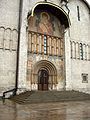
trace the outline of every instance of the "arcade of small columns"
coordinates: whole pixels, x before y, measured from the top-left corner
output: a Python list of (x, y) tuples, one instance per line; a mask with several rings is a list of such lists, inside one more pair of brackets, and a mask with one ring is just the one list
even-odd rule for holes
[(63, 43), (63, 41), (64, 43), (63, 38), (58, 37), (44, 34), (31, 31), (28, 31), (28, 39), (29, 37), (28, 44), (28, 52), (38, 54), (44, 54), (54, 56), (58, 56), (62, 57), (63, 55), (63, 49), (64, 51)]
[(74, 59), (85, 60), (90, 61), (90, 45), (89, 44), (81, 43), (73, 41), (70, 41), (71, 47), (71, 58)]

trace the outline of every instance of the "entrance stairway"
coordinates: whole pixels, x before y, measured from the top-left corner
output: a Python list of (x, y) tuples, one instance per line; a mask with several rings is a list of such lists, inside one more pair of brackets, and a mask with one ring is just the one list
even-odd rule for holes
[(90, 96), (89, 94), (81, 93), (83, 92), (71, 91), (29, 91), (22, 93), (11, 98), (9, 99), (12, 100), (17, 103), (21, 104), (25, 104), (40, 103), (53, 102), (68, 101), (75, 101), (86, 100), (90, 100)]

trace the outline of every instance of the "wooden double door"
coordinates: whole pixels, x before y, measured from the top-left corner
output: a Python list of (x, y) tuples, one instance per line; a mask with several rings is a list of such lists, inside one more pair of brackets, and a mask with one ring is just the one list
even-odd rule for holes
[(49, 74), (47, 70), (43, 69), (41, 69), (40, 71), (39, 69), (38, 76), (38, 90), (39, 90), (43, 91), (48, 90), (48, 84)]

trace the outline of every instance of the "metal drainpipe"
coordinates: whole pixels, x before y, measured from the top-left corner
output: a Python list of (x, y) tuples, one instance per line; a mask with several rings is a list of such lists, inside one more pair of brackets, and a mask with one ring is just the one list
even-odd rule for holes
[(18, 87), (18, 79), (19, 65), (19, 52), (20, 48), (19, 50), (20, 46), (20, 36), (21, 24), (21, 20), (22, 10), (23, 0), (20, 0), (19, 7), (19, 14), (18, 27), (18, 40), (17, 47), (17, 51), (16, 64), (16, 77), (15, 86), (15, 90), (14, 95), (16, 95)]

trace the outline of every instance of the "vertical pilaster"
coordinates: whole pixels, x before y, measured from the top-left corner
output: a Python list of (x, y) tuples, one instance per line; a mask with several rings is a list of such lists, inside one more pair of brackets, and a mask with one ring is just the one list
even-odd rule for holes
[(70, 40), (69, 33), (69, 29), (67, 29), (65, 33), (65, 38), (64, 36), (65, 44), (65, 79), (66, 77), (65, 82), (65, 86), (66, 90), (72, 90), (72, 82), (73, 82), (71, 78), (71, 51), (70, 47), (71, 49), (70, 44)]
[(22, 5), (23, 3), (22, 8), (22, 13), (21, 18), (22, 16), (21, 20), (21, 24), (20, 39), (20, 43), (19, 58), (19, 69), (18, 84), (18, 88), (25, 89), (26, 89), (28, 84), (31, 84), (27, 82), (29, 81), (25, 80), (27, 79), (27, 49), (28, 47), (27, 40), (28, 42), (27, 37), (27, 30), (26, 29), (27, 25), (27, 21), (28, 7), (28, 0), (23, 0), (23, 1)]

